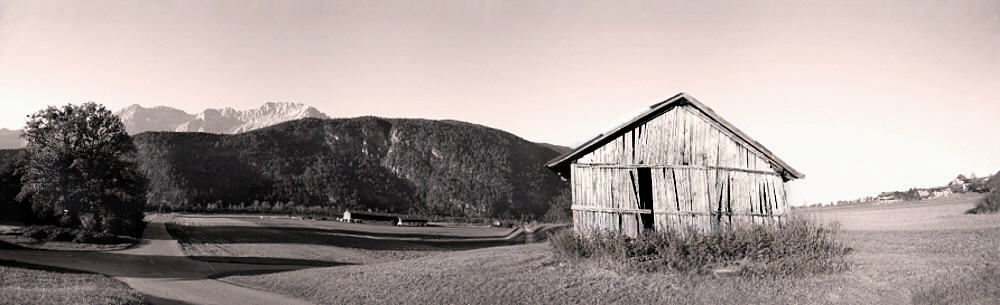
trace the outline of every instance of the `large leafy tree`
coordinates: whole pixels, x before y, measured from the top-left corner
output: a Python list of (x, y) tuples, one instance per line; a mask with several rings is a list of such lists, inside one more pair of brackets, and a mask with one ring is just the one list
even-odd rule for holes
[(30, 202), (36, 216), (53, 221), (58, 221), (61, 225), (114, 234), (138, 234), (142, 227), (143, 207), (145, 203), (145, 180), (138, 172), (134, 162), (136, 149), (121, 120), (102, 105), (90, 102), (81, 105), (51, 106), (30, 116), (23, 134), (28, 143), (27, 147), (29, 158), (22, 180), (23, 185), (18, 199)]

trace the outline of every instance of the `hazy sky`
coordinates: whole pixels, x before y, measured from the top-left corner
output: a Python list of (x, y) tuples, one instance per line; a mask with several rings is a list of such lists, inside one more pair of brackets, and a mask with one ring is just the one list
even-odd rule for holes
[(268, 100), (308, 103), (335, 118), (365, 115), (458, 119), (506, 130), (529, 140), (574, 146), (643, 111), (648, 106), (682, 91), (696, 97), (808, 176), (790, 184), (789, 196), (793, 203), (849, 199), (882, 191), (943, 184), (960, 173), (983, 175), (1000, 169), (1000, 31), (1000, 1), (687, 1), (683, 2), (561, 1), (376, 1), (329, 2), (313, 1), (0, 1), (0, 127), (21, 128), (26, 115), (47, 105), (94, 100), (116, 110), (131, 104), (172, 106), (194, 113), (209, 107), (255, 108)]

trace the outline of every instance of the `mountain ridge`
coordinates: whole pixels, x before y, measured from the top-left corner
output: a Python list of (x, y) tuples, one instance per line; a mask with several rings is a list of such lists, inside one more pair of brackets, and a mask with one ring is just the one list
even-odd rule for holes
[[(315, 108), (301, 103), (279, 102), (268, 102), (258, 108), (243, 110), (239, 110), (229, 107), (219, 109), (213, 108), (208, 108), (196, 114), (191, 114), (179, 109), (168, 106), (160, 106), (144, 107), (138, 104), (133, 104), (113, 113), (120, 117), (125, 126), (128, 133), (132, 135), (150, 131), (202, 132), (224, 134), (234, 134), (253, 130), (288, 121), (304, 118), (330, 118)], [(25, 147), (26, 143), (20, 138), (21, 130), (0, 129), (0, 149), (13, 149)]]
[(190, 114), (178, 109), (166, 106), (158, 106), (147, 108), (137, 104), (131, 105), (115, 113), (120, 116), (130, 135), (150, 131), (205, 132), (209, 133), (230, 134), (245, 132), (292, 120), (304, 118), (330, 118), (315, 108), (301, 103), (275, 102), (268, 102), (256, 109), (239, 110), (229, 107), (219, 109), (215, 108), (208, 108), (196, 114)]
[(544, 169), (544, 162), (558, 155), (556, 151), (501, 130), (466, 122), (419, 119), (394, 119), (367, 116), (354, 118), (328, 119), (309, 118), (286, 122), (239, 134), (222, 134), (171, 132), (144, 132), (134, 137), (142, 170), (150, 180), (148, 203), (152, 207), (163, 207), (174, 210), (197, 210), (212, 205), (222, 208), (252, 205), (261, 202), (300, 207), (321, 207), (334, 210), (354, 209), (469, 217), (540, 217), (549, 209), (548, 204), (567, 187), (566, 182)]
[(0, 149), (9, 149), (20, 148), (25, 146), (25, 141), (20, 138), (21, 130), (18, 129), (12, 130), (4, 128), (0, 128)]
[[(304, 212), (331, 214), (351, 209), (413, 214), (481, 218), (538, 219), (545, 215), (554, 200), (568, 190), (568, 184), (546, 169), (543, 163), (560, 154), (547, 147), (531, 142), (505, 131), (467, 122), (420, 119), (392, 119), (367, 116), (354, 118), (327, 119), (309, 118), (286, 122), (238, 134), (218, 134), (195, 132), (143, 132), (132, 137), (138, 151), (133, 157), (147, 181), (147, 209), (166, 211), (263, 211), (283, 213)], [(15, 165), (27, 157), (24, 149), (0, 150), (0, 180), (12, 182), (0, 189), (0, 208), (10, 205), (20, 186)]]

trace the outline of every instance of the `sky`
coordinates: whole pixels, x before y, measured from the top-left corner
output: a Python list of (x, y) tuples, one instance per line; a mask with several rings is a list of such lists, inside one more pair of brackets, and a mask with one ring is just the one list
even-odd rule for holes
[(986, 175), (1000, 170), (1000, 144), (994, 132), (1000, 125), (1000, 1), (580, 1), (0, 1), (0, 128), (21, 128), (27, 115), (48, 105), (95, 101), (116, 110), (132, 104), (173, 106), (193, 114), (207, 108), (251, 109), (269, 101), (306, 103), (334, 117), (379, 116), (462, 120), (501, 129), (530, 140), (574, 147), (632, 117), (653, 104), (681, 92), (691, 94), (807, 176), (788, 184), (788, 199), (795, 205), (873, 195), (877, 192), (943, 185), (960, 173)]

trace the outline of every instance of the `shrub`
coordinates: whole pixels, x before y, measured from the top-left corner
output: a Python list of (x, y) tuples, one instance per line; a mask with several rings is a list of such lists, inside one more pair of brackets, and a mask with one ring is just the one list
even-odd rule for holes
[(42, 241), (60, 241), (81, 243), (102, 244), (116, 244), (130, 242), (134, 242), (137, 240), (126, 237), (120, 237), (107, 232), (97, 231), (91, 231), (79, 229), (60, 227), (48, 225), (44, 226), (31, 226), (24, 230), (23, 236), (36, 239)]
[(751, 277), (770, 276), (787, 276), (840, 271), (849, 267), (843, 257), (851, 250), (836, 241), (837, 226), (821, 224), (813, 220), (800, 217), (793, 217), (776, 226), (755, 225), (735, 229), (700, 234), (693, 231), (682, 231), (652, 232), (633, 238), (612, 232), (595, 232), (589, 235), (579, 235), (569, 230), (554, 234), (548, 239), (558, 259), (573, 261), (590, 260), (607, 267), (644, 272), (672, 271), (697, 274), (705, 273), (719, 267), (733, 267), (742, 275)]
[(79, 216), (80, 229), (84, 231), (98, 231), (101, 227), (101, 223), (100, 219), (98, 219), (94, 213), (81, 213)]
[(90, 232), (81, 230), (76, 233), (74, 237), (73, 242), (80, 243), (103, 244), (112, 244), (117, 243), (121, 240), (114, 235), (108, 233), (102, 232)]
[(49, 236), (49, 240), (56, 241), (73, 241), (76, 236), (76, 232), (72, 229), (57, 227), (53, 227), (54, 229), (50, 232)]
[(986, 184), (986, 188), (989, 190), (995, 190), (1000, 189), (1000, 171), (998, 171), (998, 172), (987, 179)]
[(23, 231), (22, 235), (25, 237), (41, 240), (48, 239), (49, 233), (50, 232), (43, 227), (39, 226), (32, 226)]
[(994, 189), (981, 199), (973, 209), (971, 209), (966, 213), (972, 214), (995, 213), (1000, 211), (1000, 189)]
[(73, 241), (76, 233), (74, 229), (47, 225), (49, 226), (32, 226), (27, 228), (22, 234), (23, 236), (39, 240), (64, 241)]
[(985, 187), (989, 192), (981, 199), (974, 208), (966, 212), (970, 214), (995, 213), (1000, 211), (1000, 172), (999, 172), (991, 177), (985, 182)]

